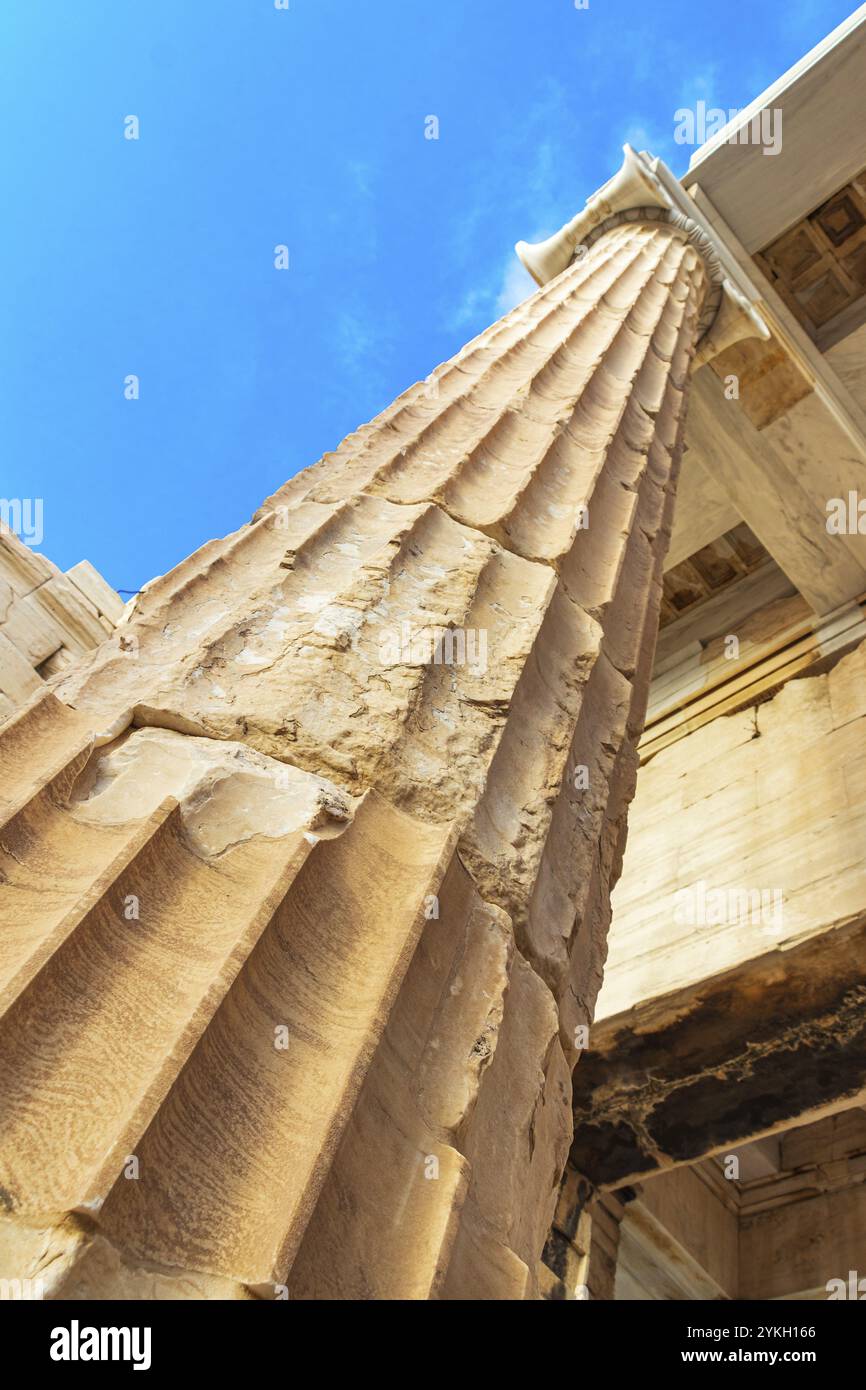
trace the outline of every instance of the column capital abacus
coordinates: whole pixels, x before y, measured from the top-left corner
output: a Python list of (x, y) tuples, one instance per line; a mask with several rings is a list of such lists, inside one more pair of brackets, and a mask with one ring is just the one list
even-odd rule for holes
[(584, 208), (551, 237), (535, 245), (520, 241), (515, 247), (518, 257), (539, 285), (547, 284), (612, 228), (627, 222), (663, 222), (674, 227), (693, 246), (703, 263), (710, 283), (699, 320), (699, 342), (695, 363), (699, 366), (739, 340), (749, 337), (769, 338), (770, 334), (759, 307), (760, 293), (716, 233), (706, 225), (696, 204), (662, 160), (625, 145), (623, 163), (619, 171), (588, 199)]

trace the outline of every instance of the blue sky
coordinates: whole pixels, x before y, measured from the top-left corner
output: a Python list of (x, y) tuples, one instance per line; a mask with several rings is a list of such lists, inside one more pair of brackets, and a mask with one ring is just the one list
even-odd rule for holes
[[(3, 218), (0, 308), (0, 496), (44, 499), (44, 552), (64, 569), (86, 556), (119, 588), (135, 589), (209, 539), (240, 526), (275, 486), (310, 463), (524, 296), (527, 285), (513, 255), (513, 242), (550, 234), (615, 170), (624, 140), (661, 156), (681, 175), (692, 151), (673, 142), (674, 112), (703, 98), (714, 106), (741, 108), (852, 11), (853, 0), (723, 6), (682, 1), (592, 0), (580, 11), (571, 0), (290, 0), (287, 12), (268, 0), (3, 0), (0, 17)], [(140, 380), (140, 399), (126, 400), (123, 382), (132, 373)], [(274, 269), (276, 245), (289, 248), (289, 270)], [(129, 114), (140, 118), (140, 139), (123, 136)], [(439, 139), (425, 139), (425, 119), (438, 117)]]

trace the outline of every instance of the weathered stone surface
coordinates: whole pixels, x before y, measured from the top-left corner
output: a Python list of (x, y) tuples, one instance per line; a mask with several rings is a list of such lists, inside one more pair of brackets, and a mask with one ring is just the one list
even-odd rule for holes
[(46, 557), (31, 549), (0, 521), (0, 725), (14, 710), (44, 689), (44, 681), (73, 664), (78, 657), (101, 643), (125, 617), (125, 604), (88, 561), (81, 561), (64, 576)]
[[(866, 842), (864, 773), (866, 718), (866, 642), (824, 674), (788, 682), (773, 698), (713, 722), (652, 758), (643, 769), (630, 820), (630, 849), (625, 872), (614, 896), (615, 919), (598, 1018), (613, 1017), (639, 1004), (701, 982), (774, 949), (789, 950), (814, 935), (857, 921), (866, 910), (863, 846)], [(763, 911), (751, 911), (750, 903), (709, 897), (711, 893), (764, 892)], [(825, 846), (833, 843), (832, 873), (828, 871)]]
[(0, 1106), (0, 1185), (15, 1229), (66, 1230), (71, 1211), (86, 1225), (56, 1296), (212, 1297), (221, 1289), (305, 1298), (538, 1298), (538, 1266), (570, 1140), (574, 1027), (590, 1018), (601, 977), (611, 884), (618, 875), (652, 659), (688, 381), (707, 278), (699, 255), (672, 224), (636, 220), (606, 232), (585, 257), (268, 501), (249, 526), (204, 548), (142, 593), (128, 622), (5, 729), (0, 869), (4, 873)]

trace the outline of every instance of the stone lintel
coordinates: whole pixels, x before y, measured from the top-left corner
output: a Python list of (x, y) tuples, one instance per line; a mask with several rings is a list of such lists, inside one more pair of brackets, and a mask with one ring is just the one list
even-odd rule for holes
[(866, 1086), (866, 990), (862, 977), (866, 918), (787, 950), (776, 950), (701, 984), (597, 1024), (575, 1075), (575, 1135), (569, 1163), (596, 1188), (614, 1188), (668, 1168), (691, 1163), (757, 1137), (785, 1129), (853, 1101)]

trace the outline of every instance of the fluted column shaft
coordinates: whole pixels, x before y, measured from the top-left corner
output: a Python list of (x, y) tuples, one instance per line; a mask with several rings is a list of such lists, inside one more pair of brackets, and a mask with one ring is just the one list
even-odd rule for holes
[(570, 1077), (601, 980), (611, 887), (619, 871), (654, 643), (691, 364), (707, 279), (701, 257), (674, 226), (658, 221), (614, 226), (574, 265), (271, 498), (247, 527), (204, 548), (145, 591), (128, 626), (0, 735), (6, 781), (0, 856), (4, 921), (0, 963), (0, 1180), (9, 1214), (0, 1231), (0, 1265), (51, 1260), (55, 1296), (270, 1296), (530, 1298), (571, 1137)]

